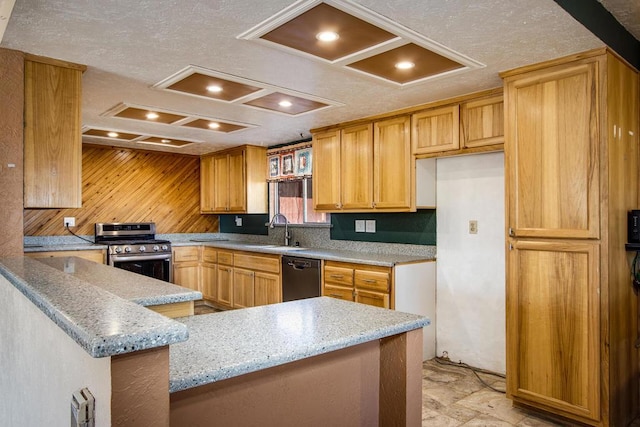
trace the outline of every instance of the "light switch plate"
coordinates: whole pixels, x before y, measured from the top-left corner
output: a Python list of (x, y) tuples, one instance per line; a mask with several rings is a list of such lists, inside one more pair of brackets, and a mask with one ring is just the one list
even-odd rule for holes
[(355, 220), (355, 232), (362, 233), (360, 232), (365, 232), (365, 220)]
[(365, 227), (365, 231), (368, 233), (375, 233), (376, 231), (376, 221), (374, 220), (366, 220)]

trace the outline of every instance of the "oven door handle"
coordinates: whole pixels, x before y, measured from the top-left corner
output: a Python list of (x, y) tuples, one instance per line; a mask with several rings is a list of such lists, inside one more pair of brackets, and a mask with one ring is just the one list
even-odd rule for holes
[(152, 255), (137, 255), (129, 256), (111, 255), (109, 259), (113, 262), (118, 262), (133, 261), (131, 262), (140, 261), (165, 260), (171, 260), (171, 254), (154, 254)]

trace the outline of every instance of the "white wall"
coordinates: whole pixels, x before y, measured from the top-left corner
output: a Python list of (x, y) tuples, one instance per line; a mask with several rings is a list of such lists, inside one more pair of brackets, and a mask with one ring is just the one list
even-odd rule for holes
[[(461, 361), (469, 365), (505, 374), (505, 319), (504, 186), (504, 153), (490, 153), (437, 159), (437, 355), (441, 356), (443, 351), (447, 351), (452, 361)], [(478, 234), (469, 234), (469, 220), (478, 220)]]
[(0, 277), (0, 426), (35, 426), (68, 427), (70, 423), (71, 392), (87, 386), (96, 399), (96, 427), (111, 426), (111, 388), (110, 357), (95, 359), (90, 356), (11, 284), (4, 277)]

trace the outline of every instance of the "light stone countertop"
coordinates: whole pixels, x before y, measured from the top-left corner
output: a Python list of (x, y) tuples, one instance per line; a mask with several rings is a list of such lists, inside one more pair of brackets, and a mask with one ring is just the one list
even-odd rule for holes
[(190, 337), (188, 341), (172, 345), (170, 349), (170, 392), (176, 392), (307, 358), (420, 328), (430, 324), (430, 320), (425, 317), (324, 297), (319, 297), (270, 305), (176, 319), (188, 327)]
[[(91, 279), (106, 274), (109, 267), (75, 257), (62, 257), (61, 261), (72, 260), (78, 274), (68, 274), (39, 260), (28, 257), (0, 258), (0, 273), (88, 353), (93, 357), (105, 357), (173, 344), (187, 340), (189, 336), (187, 327), (181, 323), (154, 312), (100, 287), (93, 285)], [(130, 285), (132, 277), (137, 280), (135, 273), (125, 272), (127, 276), (124, 280), (119, 276), (122, 286)], [(120, 275), (124, 271), (113, 268), (111, 272)]]
[(238, 241), (229, 241), (212, 239), (208, 241), (196, 239), (196, 241), (189, 239), (171, 239), (172, 246), (178, 247), (183, 246), (203, 245), (217, 248), (283, 255), (306, 258), (312, 258), (333, 261), (345, 262), (388, 267), (392, 267), (395, 265), (431, 261), (436, 259), (423, 256), (415, 256), (399, 254), (385, 254), (317, 248), (305, 248), (299, 249), (295, 247), (291, 247), (268, 244), (260, 244)]
[(86, 243), (44, 244), (25, 244), (23, 251), (26, 253), (37, 252), (60, 251), (69, 251), (92, 250), (98, 250), (107, 249), (108, 245), (94, 244), (87, 242)]
[(125, 270), (116, 268), (75, 257), (55, 257), (51, 258), (39, 258), (38, 260), (47, 265), (107, 291), (122, 298), (143, 306), (148, 306), (175, 303), (202, 299), (201, 292), (193, 290), (153, 278), (138, 274), (133, 275)]

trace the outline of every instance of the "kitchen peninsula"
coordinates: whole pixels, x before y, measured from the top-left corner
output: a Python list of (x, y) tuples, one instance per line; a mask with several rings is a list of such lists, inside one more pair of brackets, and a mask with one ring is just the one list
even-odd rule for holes
[[(13, 346), (15, 357), (3, 355), (2, 366), (10, 374), (0, 382), (4, 398), (1, 411), (10, 425), (23, 416), (29, 404), (18, 396), (34, 391), (46, 421), (68, 425), (70, 393), (88, 386), (96, 399), (96, 425), (204, 425), (212, 419), (249, 423), (257, 419), (266, 424), (278, 420), (280, 425), (356, 424), (383, 424), (389, 420), (411, 425), (420, 423), (421, 405), (421, 328), (429, 324), (427, 318), (323, 297), (215, 314), (169, 319), (101, 287), (95, 270), (111, 268), (73, 257), (42, 261), (26, 257), (0, 259), (0, 292), (2, 303), (1, 317), (3, 344)], [(117, 271), (128, 277), (119, 284), (133, 291), (140, 278), (132, 273)], [(29, 369), (45, 369), (45, 374), (29, 376)], [(88, 366), (85, 375), (73, 375)]]

